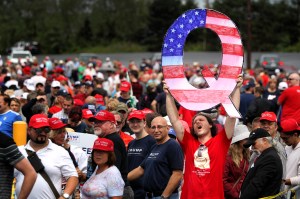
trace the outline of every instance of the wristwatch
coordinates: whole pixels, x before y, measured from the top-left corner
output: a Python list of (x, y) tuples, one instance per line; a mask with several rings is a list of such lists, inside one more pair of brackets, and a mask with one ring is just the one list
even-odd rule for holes
[(70, 198), (70, 195), (66, 193), (65, 192), (62, 196), (63, 198), (68, 199)]
[(169, 199), (169, 197), (164, 197), (166, 196), (161, 195), (161, 199)]

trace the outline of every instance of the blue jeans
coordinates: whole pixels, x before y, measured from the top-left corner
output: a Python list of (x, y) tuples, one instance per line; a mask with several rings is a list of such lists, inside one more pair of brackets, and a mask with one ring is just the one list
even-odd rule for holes
[[(171, 194), (169, 198), (172, 199), (179, 199), (179, 194), (177, 193), (173, 193), (172, 196)], [(150, 198), (146, 196), (145, 199), (161, 199), (161, 196), (155, 197)]]

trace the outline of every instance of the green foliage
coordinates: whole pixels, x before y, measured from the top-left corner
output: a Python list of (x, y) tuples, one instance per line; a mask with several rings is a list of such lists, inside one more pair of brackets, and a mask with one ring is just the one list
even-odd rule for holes
[[(174, 21), (184, 12), (197, 7), (195, 0), (77, 0), (2, 0), (0, 4), (0, 44), (2, 51), (11, 46), (16, 42), (22, 40), (37, 40), (41, 45), (43, 53), (78, 52), (82, 50), (100, 52), (120, 52), (145, 51), (149, 50), (160, 51), (165, 33)], [(251, 43), (253, 51), (299, 51), (300, 31), (300, 0), (291, 0), (288, 5), (285, 0), (272, 4), (270, 0), (251, 0), (252, 12), (250, 17), (252, 26), (252, 38)], [(233, 20), (240, 31), (244, 45), (249, 38), (247, 34), (247, 24), (249, 17), (247, 13), (247, 0), (215, 0), (212, 8), (227, 15)], [(197, 51), (202, 50), (221, 50), (220, 42), (216, 34), (207, 29), (199, 29), (191, 32), (186, 41), (185, 50)]]

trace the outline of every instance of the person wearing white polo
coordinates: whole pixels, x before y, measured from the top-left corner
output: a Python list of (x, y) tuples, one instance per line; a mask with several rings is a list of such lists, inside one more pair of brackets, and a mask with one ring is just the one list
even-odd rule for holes
[[(54, 186), (60, 197), (56, 197), (54, 193), (47, 182), (41, 175), (39, 170), (38, 177), (30, 194), (28, 197), (30, 199), (39, 199), (43, 198), (52, 199), (56, 198), (63, 199), (68, 199), (75, 189), (78, 183), (78, 175), (70, 157), (67, 151), (61, 147), (53, 143), (49, 138), (50, 127), (48, 119), (46, 115), (42, 114), (36, 114), (31, 117), (29, 122), (29, 126), (27, 132), (30, 139), (25, 146), (20, 146), (19, 149), (24, 156), (28, 158), (28, 154), (35, 152), (38, 157), (41, 161), (44, 167), (44, 170), (50, 178)], [(16, 170), (15, 169), (16, 187), (16, 191), (17, 197), (20, 192), (24, 177), (22, 173)], [(62, 194), (62, 182), (63, 176), (67, 181), (66, 186)]]

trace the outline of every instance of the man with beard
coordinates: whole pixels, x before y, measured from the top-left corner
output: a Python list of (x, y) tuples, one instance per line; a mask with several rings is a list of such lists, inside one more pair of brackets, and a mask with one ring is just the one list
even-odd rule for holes
[[(28, 128), (27, 132), (30, 139), (25, 146), (20, 146), (19, 149), (24, 156), (28, 158), (28, 154), (35, 153), (41, 161), (45, 168), (44, 170), (50, 178), (55, 188), (60, 195), (59, 199), (69, 198), (75, 189), (78, 183), (78, 176), (75, 168), (69, 155), (67, 151), (61, 147), (53, 143), (49, 139), (50, 126), (48, 120), (47, 116), (43, 114), (35, 114), (30, 119)], [(47, 198), (56, 198), (47, 181), (39, 174), (38, 177), (30, 194), (28, 198), (34, 199)], [(24, 178), (23, 174), (18, 171), (15, 172), (16, 182), (16, 193), (18, 194), (22, 185)], [(66, 186), (62, 194), (62, 181), (63, 177), (67, 180)]]
[(126, 148), (124, 143), (123, 141), (117, 132), (116, 125), (116, 121), (114, 116), (111, 112), (104, 110), (98, 112), (95, 116), (89, 118), (89, 122), (90, 121), (94, 123), (94, 134), (98, 136), (99, 137), (110, 139), (114, 144), (114, 152), (116, 156), (116, 161), (115, 165), (119, 170), (125, 183), (123, 198), (133, 198), (133, 192), (127, 180), (127, 176), (128, 172)]
[[(189, 132), (189, 128), (185, 128), (179, 118), (179, 115), (173, 98), (169, 92), (167, 84), (164, 84), (164, 89), (166, 96), (166, 101), (167, 113), (171, 123), (176, 133), (176, 136), (183, 150), (185, 157), (185, 163), (184, 182), (182, 188), (181, 198), (186, 199), (192, 198), (195, 199), (219, 199), (224, 198), (223, 181), (224, 166), (228, 149), (230, 145), (233, 134), (236, 121), (236, 118), (227, 117), (223, 128), (219, 133), (213, 120), (202, 112), (196, 114), (193, 118), (191, 126), (192, 126), (191, 132)], [(240, 102), (240, 90), (243, 80), (242, 75), (239, 75), (236, 86), (231, 95), (231, 99), (234, 106), (238, 109)], [(205, 99), (199, 99), (200, 101)]]

